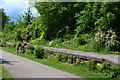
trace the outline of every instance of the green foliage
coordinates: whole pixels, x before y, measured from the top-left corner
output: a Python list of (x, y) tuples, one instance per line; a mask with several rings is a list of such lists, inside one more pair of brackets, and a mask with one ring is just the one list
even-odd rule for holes
[(11, 78), (13, 78), (13, 77), (10, 73), (5, 67), (0, 64), (0, 78), (1, 80), (5, 80), (7, 77), (7, 80), (15, 80)]
[(53, 3), (52, 2), (48, 3), (42, 2), (44, 3), (36, 2), (35, 5), (36, 9), (37, 9), (39, 14), (41, 15), (42, 23), (45, 24), (46, 24), (47, 30), (46, 28), (45, 35), (46, 33), (45, 38), (49, 40), (50, 38), (50, 40), (55, 38), (60, 36), (58, 35), (61, 34), (63, 31), (64, 33), (64, 29), (67, 25), (68, 26), (73, 29), (75, 27), (73, 27), (75, 23), (75, 19), (74, 14), (75, 16), (75, 11), (78, 11), (73, 8), (75, 8), (74, 5), (76, 3), (63, 3), (59, 2)]
[(22, 40), (21, 34), (22, 28), (18, 28), (20, 29), (15, 30), (15, 40), (18, 41), (22, 41), (23, 39)]
[(34, 52), (34, 46), (30, 44), (25, 47), (26, 48), (25, 53), (29, 54), (33, 54)]
[(48, 56), (51, 54), (49, 52), (45, 51), (44, 50), (44, 55), (43, 59), (48, 59)]
[(58, 61), (62, 61), (61, 58), (62, 55), (59, 53), (55, 53), (57, 54), (56, 57)]
[(12, 31), (15, 27), (15, 26), (14, 22), (8, 22), (10, 23), (6, 23), (5, 26), (4, 31)]
[(64, 54), (62, 54), (61, 57), (61, 62), (66, 62), (68, 58), (68, 55)]
[(101, 68), (106, 70), (109, 69), (110, 69), (110, 64), (107, 62), (103, 62), (103, 63)]
[(28, 9), (27, 7), (27, 12), (24, 12), (24, 14), (18, 15), (17, 22), (18, 24), (22, 25), (23, 28), (25, 28), (30, 24), (32, 23), (33, 17), (31, 10), (31, 6), (29, 5)]
[(109, 73), (111, 73), (110, 77), (115, 78), (120, 78), (120, 67), (112, 66), (111, 67), (111, 72)]
[(34, 50), (34, 46), (31, 44), (30, 44), (25, 47), (27, 48), (25, 49)]
[(44, 46), (47, 45), (47, 46), (62, 47), (68, 48), (81, 50), (88, 51), (120, 51), (120, 33), (119, 29), (120, 17), (120, 6), (120, 2), (114, 3), (116, 2), (105, 2), (99, 3), (101, 2), (85, 3), (77, 2), (73, 3), (69, 2), (55, 2), (57, 3), (52, 2), (46, 3), (47, 2), (40, 3), (42, 2), (36, 2), (32, 5), (37, 9), (39, 16), (33, 19), (33, 15), (31, 13), (31, 5), (25, 13), (18, 16), (17, 23), (9, 22), (8, 23), (8, 18), (5, 13), (4, 10), (1, 9), (6, 17), (5, 16), (6, 20), (2, 21), (6, 24), (4, 24), (4, 29), (1, 34), (0, 32), (2, 38), (9, 41), (10, 40), (21, 41), (25, 40), (29, 40), (34, 43), (37, 44)]
[(8, 23), (9, 19), (10, 21), (9, 16), (6, 15), (6, 13), (2, 7), (0, 10), (0, 30), (4, 30), (5, 24)]
[(62, 44), (62, 39), (60, 37), (59, 39), (55, 39), (50, 41), (48, 45), (51, 46), (56, 46), (57, 48), (57, 46)]
[(104, 73), (103, 75), (107, 76), (111, 78), (120, 78), (120, 77), (119, 73), (120, 75), (119, 69), (120, 71), (120, 67), (115, 66), (111, 66), (108, 62), (103, 62), (102, 64), (98, 65), (97, 66), (97, 70)]
[(50, 41), (43, 39), (41, 39), (37, 38), (36, 40), (32, 40), (31, 43), (43, 46), (48, 45), (48, 42)]
[[(77, 28), (75, 30), (76, 34), (75, 32), (75, 36), (74, 38), (75, 40), (78, 39), (77, 42), (78, 46), (80, 42), (84, 43), (85, 45), (86, 43), (80, 40), (79, 42), (79, 36), (81, 40), (81, 35), (84, 35), (84, 33), (92, 33), (90, 32), (94, 31), (99, 33), (99, 29), (102, 33), (101, 34), (102, 36), (100, 37), (99, 35), (99, 38), (102, 38), (99, 40), (103, 42), (101, 43), (93, 43), (95, 41), (89, 41), (91, 42), (95, 45), (98, 47), (96, 47), (97, 51), (99, 51), (105, 49), (107, 51), (111, 50), (114, 51), (115, 49), (118, 50), (116, 46), (118, 46), (118, 38), (119, 34), (118, 36), (119, 31), (117, 31), (119, 25), (115, 21), (119, 18), (116, 16), (120, 13), (116, 14), (115, 12), (117, 11), (113, 11), (114, 9), (117, 10), (119, 7), (117, 3), (115, 7), (115, 3), (111, 3), (107, 2), (99, 3), (95, 2), (97, 3), (87, 3), (85, 7), (84, 7), (85, 9), (76, 14), (77, 20), (76, 19)], [(115, 8), (110, 8), (110, 7), (114, 7)], [(95, 34), (96, 33), (92, 34), (95, 35)], [(103, 37), (105, 39), (102, 39)], [(116, 23), (116, 28), (115, 26)], [(94, 36), (93, 37), (94, 39)], [(86, 39), (85, 40), (86, 42)]]
[(32, 50), (26, 49), (25, 52), (27, 54), (33, 54), (35, 52)]
[(57, 59), (53, 54), (49, 54), (47, 58), (47, 60), (53, 61), (57, 61)]
[(1, 48), (2, 47), (5, 47), (7, 45), (5, 44), (7, 43), (4, 42), (0, 43)]
[(22, 42), (18, 41), (19, 42), (16, 42), (15, 46), (16, 45), (15, 49), (18, 49), (21, 45), (22, 47)]
[(88, 69), (95, 71), (96, 67), (96, 62), (97, 64), (96, 60), (92, 59), (90, 59), (87, 67), (88, 67)]
[(40, 47), (36, 47), (34, 51), (34, 55), (35, 53), (36, 58), (40, 58), (40, 59), (44, 58), (44, 49)]
[(76, 61), (76, 57), (71, 55), (69, 55), (68, 58), (67, 62), (71, 64), (75, 63)]
[(113, 51), (118, 48), (116, 47), (118, 43), (117, 39), (117, 35), (116, 34), (113, 30), (109, 29), (108, 31), (104, 31), (98, 30), (100, 31), (96, 34), (95, 39), (97, 43), (97, 47), (98, 45), (97, 50), (101, 50), (102, 47), (102, 49), (105, 48), (105, 51), (109, 51), (109, 50)]

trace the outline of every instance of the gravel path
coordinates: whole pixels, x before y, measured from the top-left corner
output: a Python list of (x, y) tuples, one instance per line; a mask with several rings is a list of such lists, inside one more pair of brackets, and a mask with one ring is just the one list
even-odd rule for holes
[(99, 54), (95, 52), (87, 52), (75, 50), (68, 49), (62, 48), (58, 48), (48, 47), (44, 47), (46, 50), (52, 52), (65, 53), (65, 54), (77, 56), (81, 58), (90, 58), (98, 60), (104, 59), (105, 61), (109, 62), (113, 65), (117, 65), (120, 66), (120, 55), (116, 54)]
[(18, 56), (2, 50), (0, 50), (0, 61), (2, 60), (3, 67), (4, 65), (10, 72), (13, 76), (15, 78), (80, 78), (80, 77), (66, 72), (60, 71), (62, 70), (55, 69), (51, 67), (44, 65), (28, 59)]
[[(115, 65), (120, 66), (120, 55), (116, 54), (99, 54), (95, 52), (87, 52), (75, 50), (68, 49), (62, 48), (46, 47), (44, 47), (46, 51), (58, 53), (65, 53), (65, 54), (77, 56), (81, 58), (90, 58), (98, 60), (104, 59), (105, 61), (109, 62), (113, 65)], [(6, 44), (12, 45), (13, 43), (6, 42), (8, 43)], [(36, 47), (38, 46), (33, 46)], [(42, 47), (41, 45), (40, 47)]]

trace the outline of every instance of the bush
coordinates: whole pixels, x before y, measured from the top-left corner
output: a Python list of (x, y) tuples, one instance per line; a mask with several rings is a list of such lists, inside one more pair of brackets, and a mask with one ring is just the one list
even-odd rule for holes
[(37, 59), (38, 58), (43, 59), (44, 57), (44, 49), (40, 47), (36, 47), (34, 51), (34, 53)]
[(47, 59), (50, 54), (49, 52), (45, 51), (44, 52), (44, 57), (42, 58)]
[(2, 47), (5, 47), (7, 45), (5, 44), (7, 43), (4, 42), (0, 43), (1, 48)]
[(95, 71), (97, 69), (96, 66), (96, 62), (97, 64), (96, 60), (92, 59), (90, 59), (88, 65), (88, 69), (91, 70)]
[(34, 46), (30, 44), (26, 46), (26, 50), (25, 53), (29, 54), (33, 54), (34, 52)]
[(26, 49), (33, 50), (34, 50), (34, 46), (30, 44), (26, 46)]
[(25, 52), (27, 54), (33, 54), (34, 52), (34, 50), (32, 50), (26, 49)]
[(62, 61), (61, 56), (63, 55), (59, 53), (58, 54), (57, 52), (56, 57), (58, 61)]
[(58, 39), (55, 39), (49, 42), (48, 46), (56, 46), (56, 47), (61, 45), (62, 43), (62, 39), (60, 38), (56, 38)]
[(120, 67), (112, 66), (111, 67), (112, 72), (111, 70), (111, 76), (109, 77), (114, 78), (120, 78)]
[[(99, 51), (103, 49), (105, 49), (105, 51), (114, 51), (117, 47), (115, 46), (117, 46), (119, 41), (116, 39), (118, 38), (116, 34), (112, 29), (108, 29), (107, 31), (105, 30), (106, 31), (102, 30), (104, 31), (100, 30), (99, 30), (97, 34), (95, 35), (96, 45), (97, 50)], [(119, 47), (118, 46), (118, 48), (119, 48)]]
[(61, 62), (66, 62), (68, 58), (68, 55), (64, 54), (62, 54), (61, 57)]
[(77, 58), (75, 56), (71, 55), (69, 55), (67, 61), (67, 62), (71, 64), (76, 63)]
[(47, 60), (53, 61), (57, 61), (57, 58), (53, 55), (55, 54), (50, 54), (47, 58)]
[(103, 63), (101, 68), (106, 71), (109, 69), (110, 69), (110, 63), (106, 62), (103, 62)]
[(15, 49), (18, 49), (21, 45), (22, 47), (22, 42), (16, 42), (16, 45)]
[(15, 48), (16, 47), (16, 43), (13, 43), (13, 47)]

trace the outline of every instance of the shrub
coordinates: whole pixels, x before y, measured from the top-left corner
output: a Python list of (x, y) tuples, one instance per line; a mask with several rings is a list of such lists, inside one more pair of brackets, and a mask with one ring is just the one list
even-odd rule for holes
[(51, 46), (56, 46), (56, 47), (61, 45), (62, 43), (62, 39), (60, 38), (56, 38), (58, 39), (55, 39), (49, 42), (48, 45)]
[(96, 43), (96, 47), (98, 51), (99, 51), (103, 49), (105, 49), (105, 51), (113, 51), (118, 47), (116, 47), (118, 43), (117, 38), (117, 36), (115, 32), (111, 29), (107, 30), (108, 31), (104, 30), (106, 31), (102, 30), (104, 31), (100, 30), (99, 30), (95, 37)]
[(76, 58), (76, 64), (80, 64), (80, 62), (83, 61), (79, 58)]
[(49, 52), (45, 51), (44, 52), (44, 57), (42, 58), (47, 59), (50, 54)]
[(62, 61), (61, 56), (63, 55), (59, 53), (58, 54), (57, 52), (56, 57), (58, 60), (58, 61)]
[(26, 49), (33, 50), (34, 50), (34, 46), (30, 44), (26, 46)]
[(96, 66), (96, 60), (92, 59), (90, 59), (88, 65), (88, 69), (91, 70), (95, 71), (97, 69)]
[(13, 47), (15, 48), (16, 47), (16, 43), (13, 43)]
[(26, 46), (26, 50), (25, 53), (29, 54), (33, 54), (34, 52), (34, 46), (30, 44)]
[(67, 62), (71, 64), (75, 63), (77, 58), (75, 56), (71, 55), (69, 55), (68, 58)]
[(38, 58), (43, 59), (44, 57), (44, 49), (40, 47), (36, 47), (34, 51), (34, 53), (37, 59)]
[(25, 52), (27, 54), (33, 54), (35, 52), (32, 50), (26, 49)]
[(61, 62), (66, 62), (68, 58), (68, 55), (64, 54), (62, 54), (61, 57)]
[(110, 77), (113, 78), (120, 78), (120, 67), (114, 66), (112, 66), (110, 67), (112, 71), (111, 70), (111, 74)]
[(16, 45), (15, 49), (18, 49), (22, 44), (22, 42), (17, 42)]
[(5, 44), (7, 43), (4, 42), (0, 43), (1, 48), (2, 47), (5, 47), (7, 45)]
[(110, 69), (110, 63), (106, 62), (103, 62), (102, 67), (101, 68), (106, 71), (106, 70)]
[(75, 47), (78, 47), (80, 45), (84, 45), (86, 43), (84, 39), (80, 36), (79, 37), (75, 37), (74, 39), (75, 43)]
[(57, 58), (52, 54), (50, 54), (47, 58), (47, 60), (53, 61), (57, 61)]

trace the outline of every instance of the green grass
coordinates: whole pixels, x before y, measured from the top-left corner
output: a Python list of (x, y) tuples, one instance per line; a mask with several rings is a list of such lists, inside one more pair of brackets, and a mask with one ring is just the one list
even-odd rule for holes
[(51, 61), (49, 61), (45, 59), (39, 59), (34, 56), (35, 55), (21, 54), (15, 53), (15, 49), (13, 49), (6, 47), (2, 47), (4, 48), (0, 48), (1, 49), (2, 49), (9, 52), (13, 53), (13, 54), (17, 55), (30, 59), (39, 63), (40, 63), (53, 67), (57, 69), (59, 69), (63, 71), (71, 73), (77, 75), (81, 77), (88, 78), (93, 78), (91, 79), (96, 78), (109, 78), (107, 76), (103, 75), (103, 73), (96, 71), (98, 72), (94, 71), (89, 71), (87, 67), (82, 65), (77, 66), (71, 65), (73, 64), (63, 63)]
[(0, 79), (3, 78), (10, 78), (6, 80), (14, 80), (12, 79), (13, 77), (9, 72), (4, 66), (0, 65)]
[(106, 54), (120, 54), (120, 52), (116, 52), (110, 51), (104, 52), (106, 51), (102, 51), (97, 53)]

